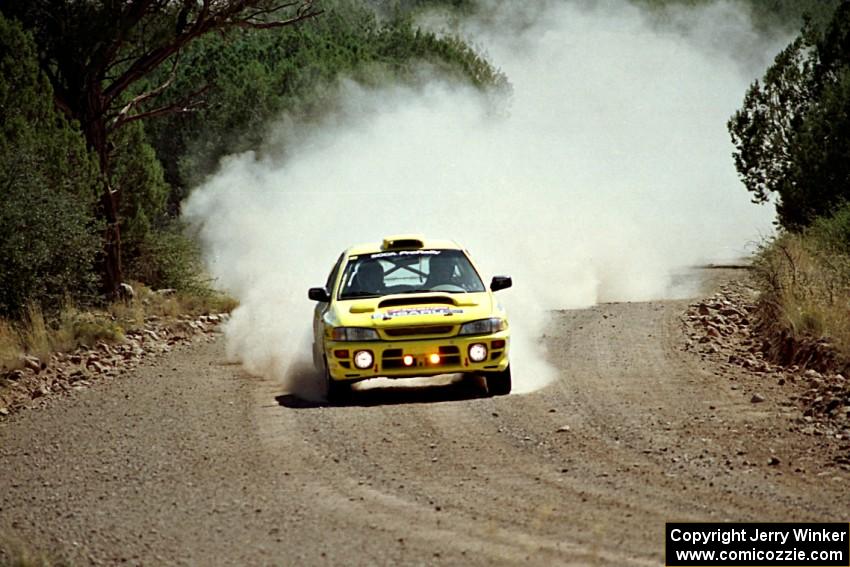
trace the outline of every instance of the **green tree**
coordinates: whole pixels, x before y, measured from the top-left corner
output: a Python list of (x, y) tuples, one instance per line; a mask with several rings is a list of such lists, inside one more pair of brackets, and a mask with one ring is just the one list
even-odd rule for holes
[(286, 26), (316, 15), (312, 0), (285, 2), (274, 0), (130, 0), (123, 1), (29, 0), (3, 3), (1, 9), (6, 16), (16, 18), (33, 32), (38, 46), (41, 68), (51, 81), (56, 104), (79, 122), (88, 144), (98, 157), (102, 177), (99, 216), (105, 223), (104, 237), (103, 286), (107, 294), (116, 296), (122, 279), (121, 230), (122, 191), (110, 182), (110, 141), (116, 130), (131, 122), (172, 112), (181, 112), (192, 106), (192, 97), (205, 89), (202, 85), (185, 99), (167, 105), (147, 106), (168, 88), (170, 79), (146, 91), (130, 95), (134, 86), (167, 61), (175, 69), (181, 51), (194, 40), (214, 31), (224, 32), (234, 29), (262, 29)]
[[(324, 3), (325, 13), (309, 26), (283, 28), (262, 34), (236, 32), (226, 36), (212, 35), (204, 37), (185, 50), (171, 90), (163, 95), (164, 100), (178, 100), (200, 83), (213, 85), (205, 95), (206, 104), (191, 113), (169, 116), (147, 124), (147, 130), (166, 171), (166, 179), (176, 189), (172, 197), (179, 203), (187, 190), (213, 171), (222, 156), (261, 147), (269, 125), (284, 113), (305, 121), (321, 117), (332, 111), (338, 102), (335, 84), (342, 75), (372, 87), (399, 81), (411, 84), (428, 78), (420, 72), (424, 66), (482, 89), (508, 88), (506, 77), (459, 38), (441, 36), (418, 29), (409, 18), (382, 19), (369, 7), (360, 2), (338, 0)], [(164, 78), (153, 75), (152, 85)]]
[[(137, 121), (124, 127), (113, 136), (111, 166), (111, 177), (114, 188), (122, 193), (120, 216), (122, 220), (122, 258), (129, 267), (137, 260), (149, 239), (153, 238), (152, 233), (164, 222), (170, 187), (164, 180), (162, 167), (146, 137), (143, 123)], [(145, 283), (158, 284), (152, 281)]]
[(734, 154), (736, 167), (747, 189), (752, 192), (754, 201), (763, 203), (775, 198), (779, 222), (786, 228), (797, 230), (809, 225), (818, 216), (828, 216), (850, 198), (850, 1), (844, 0), (836, 10), (831, 20), (822, 29), (807, 23), (798, 37), (778, 55), (761, 82), (756, 81), (746, 93), (743, 107), (730, 120), (728, 126), (736, 150)]
[(98, 175), (97, 163), (86, 149), (85, 141), (77, 128), (55, 109), (50, 83), (39, 69), (34, 43), (18, 24), (0, 16), (0, 156), (0, 298), (0, 314), (15, 316), (28, 301), (35, 301), (48, 308), (56, 306), (67, 295), (81, 299), (93, 291), (93, 264), (97, 256), (99, 239), (93, 215)]
[[(741, 0), (734, 4), (748, 13), (754, 27), (760, 31), (786, 30), (791, 31), (798, 29), (807, 18), (818, 25), (828, 21), (841, 0)], [(693, 7), (715, 3), (715, 0), (630, 0), (635, 4), (648, 7), (655, 10), (678, 6)]]

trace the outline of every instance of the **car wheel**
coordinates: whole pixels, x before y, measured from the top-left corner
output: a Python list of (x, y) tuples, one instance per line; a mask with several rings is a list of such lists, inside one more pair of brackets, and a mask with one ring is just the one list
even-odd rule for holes
[(325, 362), (324, 378), (326, 389), (326, 398), (328, 402), (338, 402), (347, 399), (351, 393), (351, 383), (338, 381), (332, 379)]
[(491, 395), (498, 396), (510, 394), (512, 387), (512, 383), (510, 365), (504, 369), (506, 370), (499, 372), (486, 373), (486, 382), (488, 393)]

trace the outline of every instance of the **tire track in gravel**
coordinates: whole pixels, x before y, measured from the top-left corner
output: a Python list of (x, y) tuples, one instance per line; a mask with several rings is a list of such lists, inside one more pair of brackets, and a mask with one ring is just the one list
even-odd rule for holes
[[(663, 560), (663, 522), (677, 520), (844, 521), (850, 498), (847, 474), (818, 461), (816, 440), (788, 431), (788, 416), (778, 404), (754, 404), (707, 360), (684, 350), (680, 318), (685, 301), (604, 304), (588, 309), (552, 313), (545, 342), (561, 378), (540, 392), (482, 399), (475, 384), (434, 381), (413, 387), (393, 385), (356, 392), (351, 404), (339, 406), (312, 405), (282, 394), (277, 383), (247, 375), (237, 366), (224, 363), (222, 342), (204, 345), (146, 366), (128, 378), (111, 381), (0, 422), (0, 530), (42, 548), (55, 550), (80, 564), (277, 565), (325, 564), (330, 565), (657, 564)], [(781, 466), (766, 465), (772, 454), (782, 455)], [(756, 379), (740, 371), (740, 385)], [(795, 472), (795, 463), (806, 461), (806, 472)]]

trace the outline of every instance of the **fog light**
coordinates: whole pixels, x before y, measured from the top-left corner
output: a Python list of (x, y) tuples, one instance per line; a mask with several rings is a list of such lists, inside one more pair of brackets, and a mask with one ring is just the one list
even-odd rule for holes
[(477, 343), (469, 346), (469, 358), (474, 362), (480, 362), (486, 359), (487, 353), (487, 347), (483, 344)]
[(405, 355), (403, 358), (403, 364), (406, 366), (412, 366), (414, 361), (414, 360), (413, 356), (409, 355)]
[(436, 354), (433, 354), (429, 355), (429, 362), (434, 365), (439, 364), (440, 362), (440, 358), (439, 354), (434, 353)]
[(371, 352), (366, 350), (357, 351), (354, 355), (354, 363), (357, 368), (362, 369), (366, 369), (371, 367), (373, 363), (373, 356)]

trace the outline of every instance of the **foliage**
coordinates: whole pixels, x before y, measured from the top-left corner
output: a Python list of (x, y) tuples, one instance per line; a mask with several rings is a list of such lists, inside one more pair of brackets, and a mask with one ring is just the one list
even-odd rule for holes
[(163, 169), (152, 146), (148, 143), (141, 121), (129, 125), (115, 135), (116, 145), (111, 163), (112, 169), (113, 187), (127, 195), (121, 200), (122, 237), (127, 279), (144, 282), (155, 288), (170, 288), (193, 294), (205, 294), (209, 292), (207, 283), (203, 278), (204, 271), (199, 246), (185, 231), (181, 223), (168, 216), (167, 204), (171, 188), (164, 180)]
[(415, 15), (428, 10), (435, 9), (448, 10), (458, 13), (473, 13), (480, 3), (476, 0), (368, 0), (367, 4), (380, 15), (390, 18), (397, 18)]
[(787, 335), (797, 341), (816, 340), (826, 341), (833, 346), (844, 361), (850, 362), (850, 206), (844, 206), (834, 216), (817, 219), (810, 228), (798, 233), (785, 232), (763, 247), (756, 259), (755, 272), (760, 289), (762, 319), (773, 328), (766, 329), (771, 336)]
[(829, 341), (836, 347), (845, 360), (850, 360), (850, 282), (847, 277), (850, 260), (847, 256), (831, 257), (818, 247), (817, 242), (797, 233), (786, 233), (764, 251), (756, 268), (761, 275), (761, 300), (765, 319), (798, 340), (812, 339)]
[[(95, 210), (103, 223), (103, 253), (100, 264), (104, 292), (115, 295), (127, 263), (133, 276), (155, 277), (147, 283), (190, 281), (183, 268), (192, 262), (191, 253), (178, 262), (171, 252), (188, 253), (188, 243), (171, 232), (155, 233), (166, 224), (164, 213), (175, 215), (187, 188), (213, 169), (221, 155), (259, 146), (266, 122), (285, 110), (310, 117), (323, 113), (332, 102), (332, 90), (323, 88), (345, 73), (373, 85), (393, 75), (412, 80), (421, 61), (480, 86), (504, 81), (503, 77), (461, 41), (420, 32), (401, 16), (434, 4), (463, 7), (471, 1), (396, 0), (372, 4), (393, 15), (391, 22), (379, 23), (374, 11), (350, 0), (327, 1), (328, 12), (309, 26), (290, 26), (320, 13), (312, 1), (280, 3), (269, 0), (223, 0), (214, 3), (130, 2), (69, 2), (65, 0), (33, 0), (2, 5), (3, 14), (20, 19), (37, 39), (40, 66), (50, 80), (57, 106), (81, 122), (88, 146), (95, 152), (103, 175), (99, 186), (100, 206)], [(185, 122), (171, 117), (149, 127), (156, 150), (165, 167), (165, 177), (138, 121), (196, 110), (203, 92), (208, 104)], [(160, 260), (144, 254), (164, 253), (167, 242), (177, 247)], [(167, 211), (167, 179), (174, 186)]]
[[(187, 4), (159, 3), (72, 3), (50, 0), (34, 0), (28, 3), (2, 3), (4, 44), (0, 105), (3, 135), (0, 141), (0, 179), (2, 186), (0, 252), (6, 260), (0, 268), (0, 314), (18, 316), (30, 299), (54, 313), (68, 297), (74, 302), (86, 301), (96, 294), (94, 267), (122, 277), (125, 264), (129, 277), (156, 287), (173, 287), (193, 294), (204, 288), (197, 246), (173, 221), (186, 188), (210, 172), (222, 155), (258, 147), (267, 123), (284, 112), (318, 119), (337, 101), (332, 85), (343, 75), (374, 86), (396, 78), (410, 82), (423, 80), (423, 65), (484, 88), (506, 84), (505, 78), (460, 39), (421, 32), (409, 21), (412, 13), (436, 5), (462, 8), (472, 6), (472, 0), (375, 0), (370, 7), (348, 0), (326, 1), (327, 12), (306, 26), (274, 28), (258, 33), (251, 28), (280, 24), (271, 17), (251, 18), (249, 6), (272, 4), (263, 0), (225, 0), (215, 10), (227, 10), (228, 18), (217, 20)], [(4, 16), (17, 16), (37, 39), (37, 49), (17, 24), (8, 23)], [(208, 87), (205, 107), (196, 109), (194, 95)], [(288, 12), (295, 20), (315, 14), (312, 8), (305, 12)], [(197, 110), (182, 117), (166, 115), (174, 110)], [(85, 126), (82, 131), (65, 116), (81, 118)], [(165, 113), (157, 122), (140, 120)], [(108, 268), (118, 261), (120, 270)], [(228, 33), (206, 34), (213, 29)]]
[(124, 340), (124, 329), (119, 322), (99, 311), (80, 311), (71, 308), (65, 310), (60, 318), (58, 328), (54, 333), (54, 337), (63, 339), (68, 350), (81, 346), (91, 347), (100, 342), (120, 342)]
[(30, 300), (53, 310), (69, 294), (79, 299), (87, 298), (93, 290), (93, 266), (98, 250), (98, 238), (92, 215), (97, 179), (97, 169), (77, 128), (54, 109), (50, 84), (39, 70), (32, 41), (17, 24), (0, 16), (0, 149), (0, 259), (0, 314), (18, 314)]
[[(798, 29), (807, 17), (816, 24), (828, 22), (840, 0), (740, 0), (738, 4), (748, 11), (754, 25), (759, 31), (766, 31), (780, 29)], [(680, 6), (689, 7), (710, 4), (714, 0), (631, 0), (636, 4), (652, 8), (662, 8), (674, 6)]]
[(822, 217), (815, 220), (811, 227), (809, 232), (818, 242), (820, 247), (824, 250), (828, 252), (850, 256), (850, 204), (845, 204), (830, 217)]
[[(149, 124), (149, 134), (166, 171), (166, 179), (179, 189), (172, 198), (178, 203), (185, 195), (186, 188), (197, 184), (214, 169), (222, 156), (259, 147), (270, 122), (285, 112), (307, 121), (327, 113), (336, 103), (336, 91), (332, 86), (342, 75), (374, 87), (390, 80), (412, 82), (421, 80), (424, 66), (483, 88), (506, 85), (505, 77), (460, 39), (421, 31), (407, 18), (380, 21), (373, 11), (357, 2), (339, 1), (324, 4), (325, 12), (305, 26), (278, 29), (259, 34), (234, 31), (225, 36), (210, 35), (195, 43), (183, 54), (174, 84), (163, 96), (167, 101), (178, 100), (200, 84), (213, 85), (206, 95), (206, 105), (189, 115), (170, 116)], [(152, 77), (154, 83), (162, 77)]]
[(156, 288), (169, 288), (186, 292), (203, 294), (208, 292), (208, 282), (203, 279), (204, 273), (200, 251), (197, 242), (185, 233), (183, 224), (177, 221), (171, 221), (167, 225), (150, 232), (139, 248), (139, 253), (128, 266), (128, 273), (132, 279), (143, 282)]
[(850, 1), (844, 0), (822, 31), (807, 23), (798, 38), (779, 54), (761, 82), (756, 81), (746, 93), (743, 107), (730, 120), (728, 126), (736, 149), (735, 162), (746, 188), (754, 194), (754, 202), (766, 202), (775, 195), (779, 222), (784, 227), (797, 230), (809, 225), (817, 216), (828, 216), (844, 202), (850, 200)]
[[(111, 162), (111, 184), (113, 189), (122, 193), (121, 206), (123, 258), (128, 265), (152, 260), (139, 257), (152, 247), (150, 240), (158, 238), (154, 231), (164, 222), (170, 187), (164, 180), (163, 170), (154, 150), (148, 142), (141, 122), (136, 122), (127, 125), (113, 136), (113, 149)], [(151, 280), (150, 284), (158, 286), (160, 282)], [(128, 274), (132, 279), (135, 274)]]
[(28, 300), (35, 301), (52, 310), (69, 294), (83, 301), (92, 295), (96, 281), (93, 270), (94, 261), (99, 250), (97, 234), (92, 230), (92, 219), (89, 208), (85, 202), (65, 192), (57, 191), (47, 176), (39, 174), (37, 161), (26, 156), (6, 154), (0, 157), (0, 181), (3, 185), (3, 197), (0, 203), (0, 257), (4, 258), (0, 266), (0, 314), (16, 314)]
[(78, 2), (66, 0), (31, 0), (1, 4), (6, 17), (19, 19), (36, 37), (40, 66), (51, 82), (57, 105), (80, 123), (88, 145), (97, 155), (101, 173), (99, 217), (104, 221), (101, 269), (103, 289), (109, 297), (117, 297), (123, 277), (121, 235), (122, 191), (115, 191), (109, 183), (110, 165), (110, 146), (114, 134), (125, 124), (170, 112), (182, 112), (193, 105), (192, 98), (200, 91), (194, 90), (181, 100), (140, 111), (142, 103), (154, 101), (170, 82), (166, 80), (161, 84), (128, 97), (130, 89), (168, 61), (174, 63), (182, 50), (198, 38), (215, 31), (225, 31), (232, 28), (264, 29), (290, 25), (317, 15), (312, 1), (279, 3), (275, 0), (218, 0), (214, 2), (173, 2), (142, 0), (115, 2)]

